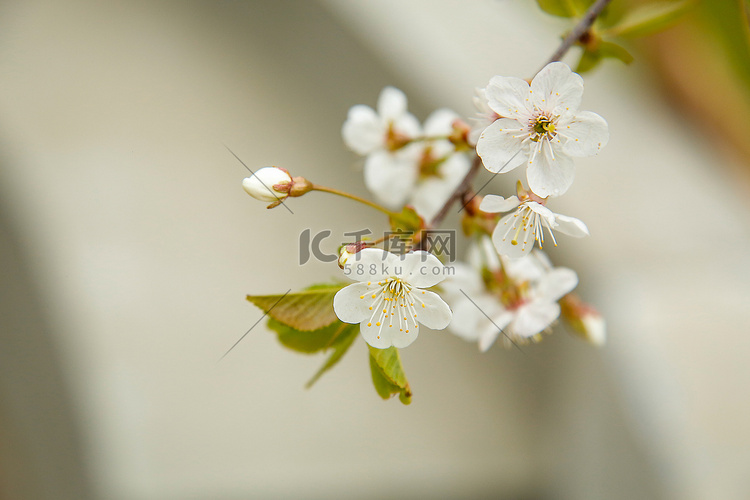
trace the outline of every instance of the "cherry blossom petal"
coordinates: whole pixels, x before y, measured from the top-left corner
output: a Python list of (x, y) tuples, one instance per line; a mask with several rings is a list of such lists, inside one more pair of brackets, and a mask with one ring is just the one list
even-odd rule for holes
[(365, 282), (378, 282), (392, 275), (394, 268), (399, 262), (399, 256), (383, 250), (379, 248), (366, 248), (348, 258), (344, 268), (344, 273), (349, 279)]
[[(491, 347), (499, 336), (504, 335), (503, 331), (507, 328), (508, 324), (512, 321), (514, 314), (510, 311), (504, 310), (501, 306), (498, 312), (492, 313), (492, 314), (485, 310), (491, 321), (485, 317), (485, 326), (480, 335), (478, 347), (479, 347), (480, 351), (485, 352)], [(483, 312), (477, 311), (481, 314)]]
[(416, 163), (409, 151), (400, 151), (394, 154), (386, 151), (376, 151), (368, 156), (365, 162), (364, 171), (365, 183), (368, 188), (387, 208), (395, 210), (403, 206), (415, 183), (418, 175)]
[(534, 232), (530, 225), (524, 225), (522, 218), (516, 212), (507, 215), (499, 221), (492, 235), (492, 241), (498, 254), (514, 259), (529, 255), (534, 246)]
[(521, 165), (528, 159), (524, 151), (523, 138), (528, 135), (523, 124), (518, 121), (507, 118), (503, 118), (495, 121), (484, 130), (477, 142), (476, 150), (488, 170), (495, 173), (506, 173)]
[(539, 333), (549, 326), (560, 314), (560, 306), (555, 302), (551, 302), (535, 300), (519, 308), (516, 315), (508, 328), (515, 335), (526, 338), (530, 337)]
[(493, 243), (489, 236), (484, 236), (479, 240), (478, 244), (471, 245), (467, 254), (467, 261), (476, 269), (481, 269), (485, 268), (492, 272), (498, 271), (501, 266), (501, 260)]
[(340, 320), (347, 323), (360, 323), (369, 318), (372, 314), (371, 308), (375, 299), (372, 299), (373, 290), (378, 286), (369, 286), (365, 283), (360, 282), (352, 284), (338, 291), (334, 297), (333, 303), (334, 311)]
[(527, 179), (530, 189), (539, 196), (545, 198), (549, 196), (559, 196), (566, 192), (573, 182), (575, 174), (575, 168), (572, 158), (566, 155), (559, 150), (553, 154), (550, 150), (550, 146), (546, 145), (541, 152), (535, 155), (533, 161), (529, 161), (527, 172)]
[(608, 123), (599, 115), (589, 111), (582, 111), (577, 113), (573, 119), (558, 131), (565, 140), (563, 147), (563, 151), (570, 156), (579, 157), (586, 157), (596, 155), (608, 142), (609, 138)]
[(524, 202), (524, 206), (528, 208), (544, 219), (547, 224), (554, 226), (555, 222), (555, 218), (556, 214), (546, 207), (537, 202), (531, 201)]
[(378, 113), (381, 118), (387, 121), (392, 121), (407, 112), (407, 96), (400, 90), (391, 86), (386, 86), (381, 92), (379, 96), (377, 105)]
[[(461, 300), (457, 300), (453, 308), (453, 316), (449, 326), (452, 333), (467, 341), (473, 342), (479, 340), (480, 329), (479, 327), (481, 322), (486, 319), (472, 302), (462, 296)], [(478, 303), (484, 299), (484, 301), (495, 301), (491, 297), (483, 295), (475, 299)]]
[(546, 257), (541, 250), (535, 249), (530, 254), (518, 259), (505, 259), (503, 262), (503, 267), (507, 275), (514, 280), (521, 282), (527, 282), (536, 283), (543, 276), (547, 273), (544, 263), (539, 260), (539, 255)]
[(561, 115), (567, 112), (575, 112), (580, 105), (584, 87), (583, 80), (581, 76), (573, 72), (565, 63), (553, 62), (544, 67), (533, 79), (531, 85), (532, 102), (539, 109), (548, 111), (555, 115)]
[(442, 295), (451, 304), (458, 303), (465, 298), (464, 293), (471, 295), (477, 295), (484, 289), (484, 285), (478, 272), (471, 266), (462, 262), (456, 262), (451, 264), (450, 268), (451, 272), (441, 284), (440, 287)]
[(558, 214), (555, 218), (557, 225), (554, 229), (564, 234), (575, 237), (582, 237), (587, 236), (590, 234), (586, 225), (579, 219), (572, 217)]
[(520, 203), (516, 195), (505, 199), (501, 196), (493, 195), (486, 195), (482, 200), (480, 204), (480, 210), (489, 213), (501, 213), (510, 211), (518, 207)]
[(529, 108), (530, 88), (527, 82), (519, 78), (511, 77), (493, 76), (485, 90), (485, 94), (487, 98), (489, 108), (501, 116), (520, 119), (527, 118), (530, 114)]
[(355, 152), (361, 155), (367, 154), (383, 146), (385, 139), (385, 130), (380, 119), (372, 108), (364, 105), (356, 105), (349, 109), (347, 119), (342, 128), (342, 134), (345, 144)]
[(540, 280), (537, 286), (537, 296), (548, 301), (554, 302), (573, 290), (578, 285), (578, 278), (576, 272), (570, 269), (562, 267), (558, 267), (553, 269)]
[(452, 313), (450, 307), (442, 299), (438, 294), (428, 291), (418, 290), (411, 292), (415, 299), (415, 305), (417, 312), (417, 318), (418, 322), (427, 327), (437, 330), (441, 330), (448, 326), (451, 321)]
[(453, 130), (453, 122), (459, 117), (455, 112), (447, 108), (441, 108), (431, 113), (425, 121), (424, 126), (424, 134), (429, 137), (438, 136), (447, 136), (451, 134)]
[(445, 279), (445, 267), (436, 256), (428, 252), (422, 251), (416, 251), (403, 256), (395, 266), (396, 271), (400, 271), (397, 275), (414, 287), (421, 288), (427, 288), (435, 285)]
[[(385, 349), (393, 345), (393, 338), (394, 334), (393, 330), (399, 330), (395, 327), (390, 327), (387, 325), (377, 325), (371, 322), (368, 324), (366, 320), (360, 323), (360, 332), (365, 341), (371, 346), (380, 349)], [(416, 330), (414, 333), (414, 339), (416, 339)]]
[(415, 138), (421, 135), (421, 125), (415, 116), (410, 113), (405, 113), (391, 121), (396, 132), (410, 138)]
[(417, 184), (410, 199), (410, 203), (417, 212), (421, 216), (428, 222), (433, 219), (464, 178), (470, 167), (470, 160), (464, 154), (454, 154), (444, 161), (438, 169), (439, 176), (428, 177)]
[[(420, 328), (409, 328), (408, 334), (405, 330), (398, 329), (397, 331), (394, 324), (394, 328), (387, 328), (394, 331), (391, 336), (391, 342), (393, 346), (400, 349), (408, 346), (415, 341), (418, 335)], [(385, 334), (385, 328), (384, 331)]]

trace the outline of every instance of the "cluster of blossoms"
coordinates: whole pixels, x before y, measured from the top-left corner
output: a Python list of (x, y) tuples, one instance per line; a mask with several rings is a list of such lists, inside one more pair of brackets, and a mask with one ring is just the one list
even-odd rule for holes
[(410, 205), (426, 220), (431, 220), (462, 181), (470, 167), (466, 144), (467, 127), (452, 110), (440, 109), (432, 113), (422, 126), (414, 116), (407, 111), (407, 99), (403, 92), (393, 87), (385, 87), (379, 96), (377, 111), (365, 105), (356, 105), (351, 108), (342, 129), (343, 140), (351, 150), (366, 157), (364, 165), (364, 176), (366, 185), (379, 201), (389, 209), (399, 209), (406, 204)]
[[(553, 266), (541, 249), (545, 243), (558, 244), (554, 231), (576, 237), (589, 235), (588, 227), (579, 219), (554, 213), (546, 205), (550, 199), (566, 193), (574, 179), (573, 158), (595, 155), (608, 141), (607, 121), (593, 112), (579, 111), (583, 90), (583, 79), (562, 62), (548, 64), (529, 82), (518, 78), (494, 76), (475, 100), (479, 112), (471, 127), (447, 108), (433, 112), (422, 125), (408, 110), (405, 94), (390, 86), (380, 93), (376, 110), (362, 104), (351, 108), (341, 131), (346, 145), (364, 157), (364, 183), (382, 205), (376, 206), (393, 220), (412, 208), (413, 252), (398, 255), (375, 246), (384, 240), (343, 245), (338, 265), (354, 283), (339, 290), (332, 303), (339, 321), (360, 325), (361, 335), (372, 348), (406, 347), (416, 340), (421, 325), (434, 329), (448, 329), (465, 340), (476, 342), (484, 352), (502, 335), (505, 346), (537, 340), (562, 315), (589, 340), (600, 345), (604, 338), (604, 323), (599, 314), (571, 293), (579, 281), (572, 269)], [(463, 230), (472, 241), (466, 262), (442, 263), (439, 257), (421, 249), (425, 247), (419, 235), (438, 224), (443, 207), (456, 199), (464, 200)], [(248, 194), (277, 206), (288, 196), (299, 196), (313, 190), (342, 193), (321, 187), (270, 166), (242, 183)], [(490, 173), (507, 173), (524, 165), (526, 186), (518, 179), (515, 195), (508, 197), (475, 194), (466, 183), (473, 170), (483, 164)]]

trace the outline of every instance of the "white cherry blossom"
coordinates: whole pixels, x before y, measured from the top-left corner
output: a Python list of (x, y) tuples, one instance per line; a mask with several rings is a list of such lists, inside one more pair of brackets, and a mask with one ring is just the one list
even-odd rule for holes
[(404, 143), (418, 136), (421, 131), (419, 122), (412, 114), (407, 111), (407, 99), (405, 94), (395, 87), (387, 86), (381, 92), (378, 99), (377, 112), (367, 105), (356, 105), (350, 108), (347, 119), (342, 128), (342, 135), (347, 146), (360, 155), (366, 155), (379, 150), (393, 150)]
[(410, 203), (420, 215), (428, 221), (433, 218), (461, 181), (471, 166), (466, 154), (455, 152), (455, 146), (448, 139), (454, 131), (453, 124), (458, 118), (457, 114), (447, 109), (439, 109), (429, 116), (422, 127), (413, 115), (407, 112), (407, 100), (402, 91), (387, 86), (380, 94), (377, 112), (368, 106), (358, 105), (351, 108), (342, 130), (345, 143), (355, 152), (366, 156), (364, 167), (365, 184), (383, 205), (392, 210), (397, 210)]
[(573, 157), (583, 157), (595, 155), (609, 141), (608, 123), (596, 113), (578, 110), (583, 95), (583, 79), (562, 62), (554, 62), (549, 64), (536, 75), (530, 85), (520, 78), (494, 76), (485, 90), (488, 106), (501, 117), (485, 128), (477, 142), (477, 152), (487, 169), (496, 173), (505, 173), (523, 164), (527, 165), (527, 180), (532, 191), (541, 197), (558, 196), (567, 191), (574, 179)]
[(492, 240), (495, 247), (500, 255), (515, 258), (521, 257), (530, 253), (536, 242), (539, 248), (543, 248), (544, 238), (544, 229), (546, 229), (554, 246), (558, 246), (552, 229), (577, 238), (589, 235), (588, 227), (579, 219), (554, 213), (542, 204), (544, 200), (527, 195), (521, 201), (517, 195), (505, 199), (501, 196), (487, 195), (483, 199), (480, 205), (480, 210), (490, 213), (510, 212), (500, 220), (493, 231)]
[(468, 341), (477, 342), (481, 351), (486, 351), (502, 334), (507, 347), (513, 342), (525, 343), (549, 327), (560, 315), (559, 299), (574, 289), (578, 282), (576, 272), (566, 268), (552, 268), (544, 254), (537, 250), (524, 258), (512, 260), (503, 259), (503, 271), (484, 268), (484, 272), (473, 266), (454, 264), (455, 275), (448, 278), (441, 286), (454, 311), (449, 328), (456, 335)]
[(447, 268), (433, 255), (427, 252), (419, 251), (400, 256), (375, 248), (365, 248), (348, 259), (344, 267), (344, 275), (358, 282), (341, 289), (335, 296), (333, 304), (335, 313), (340, 320), (347, 323), (359, 323), (362, 336), (369, 345), (381, 349), (393, 346), (400, 348), (410, 345), (418, 336), (420, 324), (433, 329), (443, 329), (449, 324), (452, 314), (449, 306), (436, 293), (422, 289), (436, 285), (445, 278)]
[(448, 109), (443, 108), (435, 111), (428, 117), (424, 124), (424, 136), (442, 138), (436, 140), (425, 141), (421, 144), (422, 148), (417, 168), (418, 175), (415, 186), (408, 201), (423, 218), (429, 222), (439, 211), (461, 182), (470, 168), (470, 160), (465, 154), (456, 151), (454, 145), (448, 140), (443, 138), (450, 136), (453, 131), (453, 124), (459, 118), (456, 113)]

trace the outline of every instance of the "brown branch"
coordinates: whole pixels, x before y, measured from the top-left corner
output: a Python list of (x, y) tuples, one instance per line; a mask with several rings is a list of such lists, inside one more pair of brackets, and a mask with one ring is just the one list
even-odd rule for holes
[(454, 191), (449, 199), (445, 203), (439, 212), (435, 216), (429, 224), (430, 227), (434, 227), (440, 224), (447, 215), (450, 208), (455, 201), (461, 200), (466, 192), (471, 188), (471, 184), (474, 178), (477, 174), (482, 164), (482, 162), (479, 156), (475, 156), (474, 160), (469, 170), (459, 186)]
[(569, 49), (587, 33), (597, 18), (612, 0), (597, 0), (584, 15), (573, 29), (569, 33), (555, 52), (550, 58), (545, 65), (562, 59)]

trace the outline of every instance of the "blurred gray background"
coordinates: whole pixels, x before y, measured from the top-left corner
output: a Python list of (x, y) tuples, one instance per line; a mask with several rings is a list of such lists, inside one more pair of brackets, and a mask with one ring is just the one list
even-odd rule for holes
[[(317, 262), (298, 268), (298, 237), (301, 230), (385, 229), (385, 221), (366, 209), (316, 192), (270, 212), (240, 189), (247, 171), (223, 146), (228, 145), (252, 168), (274, 164), (319, 183), (366, 195), (359, 161), (344, 147), (339, 131), (351, 104), (374, 104), (384, 84), (404, 89), (418, 118), (443, 105), (471, 117), (473, 92), (496, 74), (531, 77), (554, 50), (567, 23), (546, 17), (530, 2), (499, 0), (168, 2), (63, 2), (43, 1), (0, 3), (0, 439), (0, 497), (6, 499), (475, 498), (528, 499), (737, 499), (750, 497), (749, 321), (748, 186), (744, 160), (714, 141), (706, 126), (675, 111), (647, 63), (608, 64), (586, 79), (583, 108), (597, 111), (609, 121), (612, 140), (598, 157), (579, 160), (575, 185), (552, 209), (584, 219), (593, 234), (586, 240), (567, 240), (551, 258), (580, 272), (579, 292), (600, 309), (609, 321), (609, 343), (600, 351), (558, 330), (543, 342), (520, 351), (494, 348), (486, 354), (446, 332), (426, 333), (401, 355), (415, 396), (411, 407), (380, 399), (371, 387), (366, 346), (358, 341), (340, 365), (307, 391), (302, 386), (324, 360), (288, 352), (260, 324), (219, 364), (217, 360), (263, 313), (243, 299), (247, 293), (281, 293), (340, 275), (337, 267)], [(497, 178), (486, 191), (506, 195), (515, 179)]]

